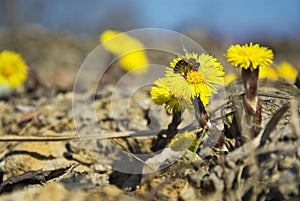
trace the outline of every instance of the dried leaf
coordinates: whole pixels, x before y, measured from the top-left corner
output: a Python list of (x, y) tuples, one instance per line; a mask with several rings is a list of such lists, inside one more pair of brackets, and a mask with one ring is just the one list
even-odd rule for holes
[(289, 106), (290, 105), (285, 104), (278, 110), (276, 112), (267, 124), (262, 135), (260, 142), (260, 146), (261, 146), (265, 143), (268, 138), (270, 134), (274, 129), (282, 117), (284, 113), (288, 110)]

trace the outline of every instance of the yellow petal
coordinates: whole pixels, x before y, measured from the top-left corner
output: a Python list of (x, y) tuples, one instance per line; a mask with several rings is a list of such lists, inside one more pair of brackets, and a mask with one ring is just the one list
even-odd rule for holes
[(272, 50), (271, 50), (266, 47), (262, 47), (258, 44), (254, 44), (250, 43), (250, 45), (246, 44), (242, 46), (238, 44), (236, 45), (232, 45), (227, 51), (226, 58), (227, 56), (227, 61), (229, 62), (234, 66), (243, 68), (247, 69), (250, 67), (253, 69), (271, 64), (273, 60), (273, 54)]
[(144, 47), (142, 43), (138, 40), (132, 37), (131, 37), (125, 33), (122, 33), (118, 31), (110, 30), (106, 30), (101, 34), (99, 39), (101, 43), (103, 43), (104, 48), (105, 48), (109, 51), (114, 54), (122, 54), (127, 53), (132, 51), (144, 49)]
[(122, 33), (118, 31), (110, 30), (106, 30), (100, 35), (99, 40), (102, 44), (105, 49), (115, 55), (120, 56), (119, 61), (118, 61), (121, 67), (127, 71), (135, 70), (131, 72), (138, 74), (146, 73), (148, 70), (147, 66), (149, 63), (148, 58), (146, 54), (144, 49), (145, 49), (144, 45), (138, 40), (130, 36), (125, 33)]
[(9, 88), (14, 88), (19, 86), (24, 82), (27, 77), (27, 67), (25, 62), (22, 58), (21, 55), (15, 52), (6, 50), (0, 53), (0, 84), (5, 86)]
[(234, 73), (227, 73), (226, 75), (225, 73), (224, 79), (224, 83), (226, 86), (230, 84), (232, 82), (237, 79), (237, 75)]
[(283, 78), (294, 82), (296, 78), (298, 73), (297, 71), (290, 63), (286, 62), (282, 62), (277, 66), (277, 70), (280, 78)]
[(130, 71), (133, 70), (132, 72), (136, 74), (142, 74), (147, 72), (148, 70), (148, 59), (146, 55), (143, 51), (134, 51), (136, 52), (129, 53), (121, 57), (118, 62), (119, 62), (120, 66), (124, 68), (126, 71)]
[(260, 67), (259, 72), (259, 79), (269, 78), (273, 79), (277, 79), (278, 78), (278, 74), (276, 70), (276, 69), (269, 65), (270, 66), (266, 66)]

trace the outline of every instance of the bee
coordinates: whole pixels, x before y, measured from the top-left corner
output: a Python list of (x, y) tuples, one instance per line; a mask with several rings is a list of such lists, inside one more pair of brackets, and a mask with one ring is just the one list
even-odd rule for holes
[(183, 73), (186, 69), (187, 67), (188, 69), (189, 63), (184, 59), (179, 60), (175, 65), (174, 70), (175, 73), (179, 73), (179, 74)]
[(177, 62), (174, 67), (174, 73), (178, 73), (185, 77), (188, 71), (191, 70), (197, 70), (200, 64), (196, 62), (196, 60), (192, 58), (191, 59), (190, 58), (188, 62), (186, 59), (182, 59)]
[(188, 62), (193, 66), (196, 71), (198, 69), (200, 65), (200, 63), (195, 60), (197, 59), (191, 58), (190, 58)]

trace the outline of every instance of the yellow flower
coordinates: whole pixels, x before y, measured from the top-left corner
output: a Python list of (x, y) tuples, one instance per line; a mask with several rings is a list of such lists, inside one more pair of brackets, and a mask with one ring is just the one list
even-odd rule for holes
[(199, 96), (205, 107), (208, 103), (210, 97), (212, 93), (217, 93), (217, 85), (221, 85), (224, 84), (224, 75), (223, 68), (221, 65), (214, 57), (204, 54), (199, 55), (195, 53), (190, 54), (186, 52), (186, 55), (175, 58), (170, 63), (171, 68), (167, 68), (165, 78), (168, 86), (171, 90), (176, 96), (184, 99), (188, 99), (198, 97)]
[(99, 40), (102, 43), (104, 48), (108, 51), (120, 57), (118, 61), (121, 67), (128, 71), (135, 70), (132, 72), (138, 74), (147, 72), (148, 69), (147, 66), (149, 63), (147, 56), (144, 50), (145, 48), (143, 44), (138, 40), (132, 37), (131, 37), (125, 33), (123, 33), (116, 31), (110, 30), (106, 30), (100, 35)]
[(171, 140), (167, 146), (168, 147), (172, 149), (174, 151), (183, 151), (191, 147), (191, 146), (195, 146), (195, 142), (197, 142), (197, 138), (194, 132), (190, 132), (186, 131), (183, 133), (179, 133), (171, 139)]
[(14, 88), (19, 86), (24, 82), (27, 77), (27, 67), (25, 63), (20, 54), (16, 53), (12, 51), (3, 51), (0, 55), (0, 85), (4, 85), (8, 87), (9, 88)]
[(168, 87), (165, 78), (161, 78), (157, 80), (153, 83), (157, 86), (153, 86), (150, 93), (153, 100), (155, 104), (160, 105), (164, 105), (165, 103), (165, 108), (168, 110), (181, 111), (181, 109), (185, 108), (189, 108), (190, 103), (191, 105), (190, 100), (186, 100), (178, 99), (172, 92)]
[(259, 69), (259, 78), (262, 79), (267, 78), (276, 79), (278, 78), (278, 74), (276, 70), (276, 69), (269, 65), (268, 66), (264, 66)]
[(298, 73), (297, 71), (290, 63), (286, 62), (282, 62), (277, 66), (277, 70), (280, 78), (283, 78), (291, 81), (294, 82), (296, 78)]
[(255, 69), (258, 67), (261, 67), (266, 66), (272, 63), (273, 55), (273, 54), (272, 50), (271, 50), (266, 47), (262, 47), (261, 48), (259, 44), (254, 44), (254, 46), (251, 42), (249, 46), (248, 44), (242, 46), (238, 44), (239, 45), (232, 45), (227, 51), (227, 61), (232, 63), (233, 65), (237, 67), (241, 67), (246, 69), (250, 68)]
[(99, 40), (103, 45), (106, 49), (112, 53), (117, 54), (121, 54), (135, 50), (144, 48), (143, 44), (138, 40), (132, 37), (131, 37), (125, 33), (120, 32), (118, 31), (110, 30), (106, 30), (100, 35)]
[(127, 71), (131, 71), (136, 74), (142, 74), (147, 72), (148, 70), (148, 59), (144, 51), (134, 51), (134, 52), (126, 54), (120, 57), (119, 61), (118, 61), (121, 67), (122, 67)]
[(232, 82), (237, 79), (237, 75), (234, 73), (226, 73), (224, 77), (224, 83), (226, 86), (230, 84)]
[(273, 79), (282, 78), (289, 81), (294, 82), (297, 76), (298, 72), (295, 68), (294, 66), (287, 62), (281, 62), (275, 68), (271, 66), (266, 66), (262, 68), (260, 68), (259, 77), (260, 78), (271, 78)]

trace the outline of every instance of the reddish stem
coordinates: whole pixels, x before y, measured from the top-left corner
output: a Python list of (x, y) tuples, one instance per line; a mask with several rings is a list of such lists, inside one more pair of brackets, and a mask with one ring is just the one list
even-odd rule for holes
[(201, 100), (200, 97), (196, 97), (196, 98), (191, 99), (195, 112), (195, 116), (198, 121), (201, 128), (203, 128), (207, 126), (208, 127), (210, 127), (209, 122), (209, 117)]

